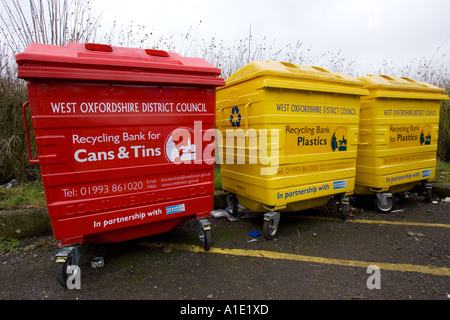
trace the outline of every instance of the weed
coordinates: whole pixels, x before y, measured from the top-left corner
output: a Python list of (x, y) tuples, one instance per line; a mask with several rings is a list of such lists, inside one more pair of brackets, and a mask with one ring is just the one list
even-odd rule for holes
[(450, 163), (442, 161), (443, 160), (437, 160), (436, 171), (436, 181), (443, 182), (449, 182), (450, 184)]
[(445, 294), (441, 289), (434, 287), (431, 288), (433, 292), (439, 295), (445, 295)]
[(217, 165), (215, 168), (214, 175), (214, 185), (216, 190), (220, 190), (222, 188), (221, 179), (220, 169)]
[(0, 210), (3, 209), (19, 208), (28, 207), (42, 208), (46, 206), (46, 200), (43, 187), (41, 181), (33, 181), (35, 182), (26, 183), (10, 188), (0, 188)]
[(0, 240), (0, 253), (3, 254), (7, 255), (11, 253), (14, 254), (19, 254), (22, 249), (19, 245), (19, 240), (12, 238), (5, 238), (1, 237)]

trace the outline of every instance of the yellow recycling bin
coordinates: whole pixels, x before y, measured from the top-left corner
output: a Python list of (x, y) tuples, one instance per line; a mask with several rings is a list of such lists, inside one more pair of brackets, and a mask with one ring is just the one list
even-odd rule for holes
[(216, 88), (216, 121), (219, 159), (221, 166), (222, 188), (232, 195), (234, 209), (237, 213), (237, 200), (243, 206), (256, 212), (265, 212), (263, 233), (266, 238), (271, 239), (276, 233), (281, 211), (297, 211), (324, 205), (334, 196), (339, 197), (343, 219), (348, 209), (349, 201), (348, 196), (354, 192), (358, 135), (360, 96), (369, 94), (363, 87), (363, 82), (344, 74), (333, 72), (317, 67), (295, 65), (290, 63), (269, 61), (248, 63), (228, 78), (225, 86)]
[(435, 177), (436, 157), (439, 123), (440, 100), (447, 100), (448, 96), (442, 94), (445, 90), (428, 83), (417, 81), (404, 77), (394, 77), (383, 75), (370, 75), (358, 78), (365, 83), (365, 88), (369, 90), (369, 95), (361, 97), (360, 126), (360, 139), (358, 150), (355, 190), (355, 194), (375, 194), (375, 207), (382, 212), (390, 212), (395, 205), (393, 194), (410, 190), (417, 184), (421, 182), (427, 199), (431, 198), (431, 180)]

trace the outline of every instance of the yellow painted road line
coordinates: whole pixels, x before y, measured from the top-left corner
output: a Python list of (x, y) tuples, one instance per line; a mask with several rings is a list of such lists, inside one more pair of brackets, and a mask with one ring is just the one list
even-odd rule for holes
[[(348, 219), (342, 222), (358, 223), (367, 224), (376, 224), (395, 225), (416, 226), (429, 227), (433, 227), (450, 228), (450, 224), (432, 223), (413, 222), (403, 221), (397, 221), (375, 220), (366, 220), (358, 219), (352, 220)], [(342, 219), (337, 218), (313, 216), (298, 216), (299, 219), (323, 220), (338, 221), (342, 221)]]
[(397, 225), (417, 226), (428, 227), (435, 227), (450, 228), (450, 224), (431, 223), (411, 222), (392, 221), (374, 220), (362, 220), (356, 219), (358, 220), (348, 220), (348, 222), (374, 224), (378, 224)]
[[(311, 256), (301, 255), (260, 250), (233, 249), (217, 248), (211, 248), (207, 253), (261, 258), (307, 262), (344, 266), (367, 268), (372, 265), (376, 265), (382, 270), (405, 272), (414, 272), (439, 276), (450, 276), (450, 268), (420, 265), (390, 263), (376, 262), (372, 262), (353, 260), (335, 259)], [(157, 247), (170, 247), (174, 249), (178, 249), (193, 252), (205, 252), (201, 246), (182, 244), (170, 244), (166, 243), (146, 242), (141, 244), (146, 246)]]

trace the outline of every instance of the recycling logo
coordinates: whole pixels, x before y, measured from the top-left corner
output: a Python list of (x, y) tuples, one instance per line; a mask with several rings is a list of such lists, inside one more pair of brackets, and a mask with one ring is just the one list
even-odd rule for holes
[(430, 145), (431, 143), (431, 135), (429, 132), (425, 137), (423, 130), (422, 131), (420, 137), (420, 144), (422, 145), (426, 144), (424, 145)]
[(241, 116), (239, 109), (236, 105), (235, 107), (232, 108), (232, 111), (230, 117), (230, 122), (233, 127), (238, 127), (240, 126)]
[[(331, 147), (334, 153), (335, 150), (342, 151), (347, 151), (347, 139), (345, 138), (346, 132), (345, 128), (341, 128), (338, 128), (333, 134), (331, 142)], [(342, 139), (339, 140), (339, 138), (342, 134)], [(337, 137), (336, 135), (337, 133)]]

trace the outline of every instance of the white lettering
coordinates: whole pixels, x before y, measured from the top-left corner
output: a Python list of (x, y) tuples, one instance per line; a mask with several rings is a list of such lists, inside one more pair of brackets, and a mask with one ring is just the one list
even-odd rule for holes
[(100, 103), (96, 102), (84, 102), (80, 104), (80, 111), (83, 113), (132, 113), (140, 111), (138, 103), (130, 103), (126, 102), (126, 103), (121, 102), (117, 103), (101, 102)]
[(180, 314), (185, 315), (207, 315), (209, 319), (210, 316), (211, 317), (214, 311), (214, 307), (200, 307), (190, 306), (190, 304), (188, 304), (187, 307), (181, 307)]
[(51, 106), (53, 113), (75, 113), (76, 109), (76, 103), (65, 102), (61, 102), (55, 103), (51, 102)]
[(111, 135), (103, 134), (100, 136), (81, 136), (77, 134), (73, 134), (72, 136), (72, 140), (73, 144), (89, 144), (93, 146), (94, 145), (98, 142), (99, 143), (113, 142), (114, 144), (118, 144), (120, 141), (120, 136), (118, 135), (113, 136)]
[(86, 158), (80, 158), (80, 153), (86, 153), (86, 150), (84, 149), (79, 149), (81, 150), (77, 150), (74, 154), (74, 157), (77, 162), (85, 162), (86, 160)]
[(107, 160), (112, 160), (116, 157), (115, 156), (113, 151), (109, 151), (89, 152), (88, 154), (86, 149), (80, 149), (74, 152), (74, 159), (78, 162), (87, 162), (85, 161), (91, 162)]

